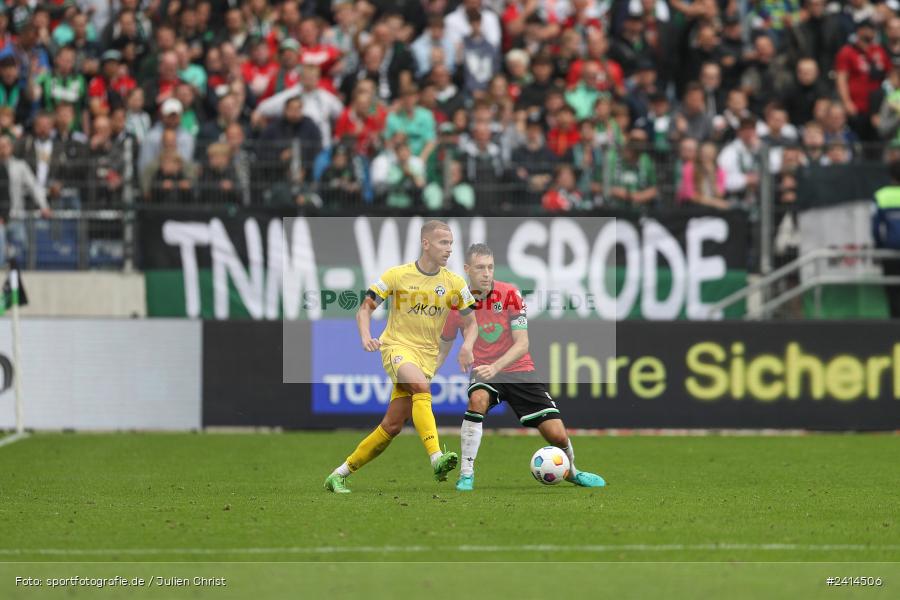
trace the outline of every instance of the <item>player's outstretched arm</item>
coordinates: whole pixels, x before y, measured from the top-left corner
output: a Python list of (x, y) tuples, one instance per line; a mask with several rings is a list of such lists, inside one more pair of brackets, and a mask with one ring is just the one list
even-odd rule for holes
[(374, 294), (366, 296), (359, 308), (356, 317), (359, 332), (363, 347), (366, 351), (373, 352), (380, 348), (380, 340), (371, 336), (371, 317), (378, 304), (375, 298), (373, 298)]

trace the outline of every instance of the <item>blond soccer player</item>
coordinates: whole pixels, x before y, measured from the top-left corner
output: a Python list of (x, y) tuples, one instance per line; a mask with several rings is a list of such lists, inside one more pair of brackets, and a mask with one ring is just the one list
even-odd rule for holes
[[(466, 373), (473, 362), (473, 349), (477, 336), (477, 324), (472, 308), (475, 301), (464, 279), (446, 268), (452, 249), (453, 237), (448, 224), (433, 220), (424, 224), (421, 230), (421, 255), (416, 261), (389, 269), (367, 290), (367, 296), (357, 314), (357, 322), (363, 348), (370, 352), (380, 351), (384, 368), (394, 385), (389, 406), (381, 422), (325, 480), (324, 489), (337, 493), (348, 493), (347, 478), (384, 451), (410, 417), (429, 457), (435, 479), (444, 482), (449, 472), (458, 466), (458, 454), (451, 452), (441, 453), (429, 386), (437, 367), (441, 331), (451, 310), (457, 310), (462, 319), (463, 342), (458, 359), (461, 369)], [(370, 329), (371, 317), (374, 310), (390, 297), (388, 322), (380, 338), (372, 338)]]

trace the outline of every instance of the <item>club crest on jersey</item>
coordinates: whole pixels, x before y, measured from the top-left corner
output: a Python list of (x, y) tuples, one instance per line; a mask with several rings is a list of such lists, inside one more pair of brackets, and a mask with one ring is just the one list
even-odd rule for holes
[(446, 291), (446, 289), (441, 285), (437, 285), (434, 290), (438, 297), (441, 297), (445, 295)]
[(500, 302), (496, 302), (492, 304), (492, 308), (493, 312), (498, 313), (502, 313), (503, 309), (503, 304)]
[(522, 312), (526, 312), (527, 308), (524, 298), (521, 293), (518, 289), (514, 289), (514, 292), (518, 299)]
[(396, 355), (395, 357), (394, 355), (393, 362), (395, 364), (399, 364), (403, 359), (402, 355)]

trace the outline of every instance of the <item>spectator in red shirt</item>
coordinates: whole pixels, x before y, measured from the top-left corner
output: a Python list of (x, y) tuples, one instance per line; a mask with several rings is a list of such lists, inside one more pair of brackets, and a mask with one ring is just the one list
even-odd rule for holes
[(580, 137), (573, 109), (570, 106), (566, 105), (559, 109), (556, 115), (556, 125), (548, 132), (548, 145), (551, 151), (558, 156), (564, 156), (569, 148), (580, 141)]
[(148, 80), (144, 86), (145, 98), (145, 111), (151, 114), (156, 114), (164, 101), (173, 97), (175, 88), (179, 82), (178, 73), (178, 63), (177, 54), (173, 51), (168, 51), (159, 56), (158, 71), (158, 76)]
[(386, 122), (387, 112), (383, 105), (377, 101), (374, 91), (374, 84), (368, 80), (361, 80), (354, 90), (351, 104), (345, 109), (336, 121), (334, 132), (335, 140), (339, 142), (349, 137), (355, 139), (354, 148), (356, 153), (372, 158), (378, 150), (378, 143)]
[(221, 52), (218, 47), (211, 47), (207, 53), (205, 58), (204, 65), (207, 75), (207, 87), (208, 95), (207, 102), (214, 106), (219, 94), (227, 93), (228, 79), (228, 74), (225, 70)]
[[(303, 20), (299, 28), (299, 39), (301, 47), (298, 61), (303, 65), (315, 65), (320, 67), (323, 76), (330, 79), (332, 69), (341, 57), (341, 53), (337, 48), (321, 43), (322, 27), (318, 18), (311, 17)], [(328, 89), (333, 89), (330, 85)]]
[(837, 74), (836, 84), (839, 98), (849, 116), (852, 127), (863, 140), (875, 139), (875, 133), (870, 121), (870, 95), (879, 88), (891, 61), (884, 48), (876, 43), (876, 30), (871, 21), (863, 20), (856, 24), (856, 40), (845, 45), (838, 53), (835, 60), (835, 67)]
[[(580, 35), (591, 28), (604, 29), (604, 23), (602, 18), (605, 14), (606, 8), (602, 7), (600, 2), (588, 0), (572, 0), (568, 3), (569, 16), (563, 21), (563, 28), (567, 30), (574, 30)], [(559, 21), (558, 17), (550, 13), (549, 17), (551, 21)], [(557, 7), (563, 3), (556, 2)]]
[(136, 81), (128, 75), (127, 68), (123, 67), (121, 60), (122, 56), (118, 50), (108, 50), (102, 54), (101, 65), (101, 72), (90, 80), (88, 88), (89, 108), (92, 115), (108, 114), (113, 108), (124, 107), (124, 99), (130, 90), (136, 87)]
[(599, 91), (608, 91), (621, 97), (625, 95), (624, 78), (621, 66), (615, 61), (607, 57), (609, 43), (606, 34), (601, 30), (593, 28), (588, 30), (587, 43), (588, 56), (572, 63), (566, 78), (567, 87), (575, 87), (581, 78), (583, 68), (586, 63), (592, 60), (601, 64), (595, 85)]
[(585, 200), (578, 189), (574, 168), (568, 164), (562, 164), (556, 167), (555, 185), (543, 195), (542, 202), (543, 209), (549, 212), (563, 212), (583, 208), (590, 208), (590, 202)]
[(279, 65), (271, 60), (268, 43), (260, 38), (253, 42), (250, 59), (243, 64), (241, 70), (242, 78), (254, 96), (258, 98), (265, 97), (275, 76), (279, 69)]
[(551, 20), (548, 24), (545, 20), (538, 18), (543, 2), (536, 0), (509, 0), (500, 18), (503, 30), (502, 43), (503, 52), (510, 50), (515, 45), (519, 45), (526, 31), (527, 26), (536, 24), (539, 29), (538, 38), (543, 41), (551, 41), (559, 32), (559, 24)]

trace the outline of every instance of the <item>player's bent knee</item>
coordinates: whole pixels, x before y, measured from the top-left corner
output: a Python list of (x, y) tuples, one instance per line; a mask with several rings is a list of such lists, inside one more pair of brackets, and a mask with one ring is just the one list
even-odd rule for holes
[(484, 390), (476, 390), (470, 395), (467, 410), (484, 414), (486, 413), (489, 405), (489, 394)]
[(430, 391), (430, 382), (426, 380), (422, 381), (405, 381), (399, 384), (400, 388), (411, 396), (416, 394), (429, 393)]
[(402, 430), (404, 422), (399, 421), (384, 419), (381, 423), (381, 427), (389, 436), (394, 437), (398, 435)]
[(568, 444), (568, 436), (565, 428), (560, 419), (552, 419), (543, 422), (540, 427), (541, 432), (547, 442), (558, 447), (566, 447)]
[(429, 383), (425, 382), (418, 382), (416, 383), (411, 383), (407, 384), (408, 389), (414, 394), (430, 393), (430, 387)]

